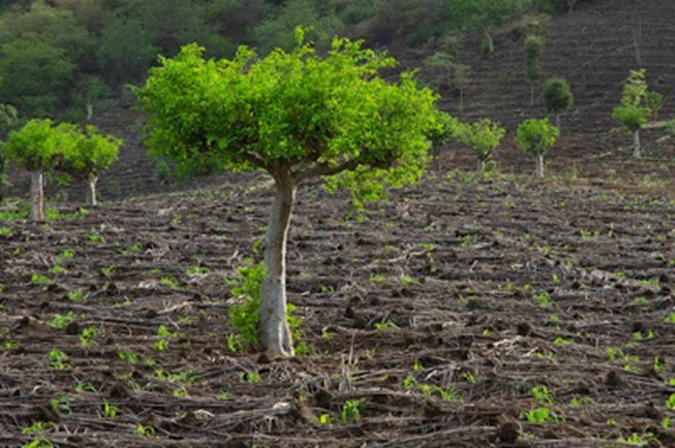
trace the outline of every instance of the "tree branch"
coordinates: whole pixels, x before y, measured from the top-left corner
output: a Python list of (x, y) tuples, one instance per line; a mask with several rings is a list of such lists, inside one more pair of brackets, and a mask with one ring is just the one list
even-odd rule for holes
[(243, 160), (244, 160), (259, 168), (266, 169), (268, 169), (268, 163), (262, 158), (258, 155), (254, 153), (249, 153), (247, 152), (242, 155)]
[(327, 164), (318, 164), (297, 173), (295, 177), (299, 183), (311, 178), (319, 176), (330, 176), (348, 170), (354, 170), (360, 163), (358, 159), (353, 159), (344, 162), (340, 165), (334, 166)]

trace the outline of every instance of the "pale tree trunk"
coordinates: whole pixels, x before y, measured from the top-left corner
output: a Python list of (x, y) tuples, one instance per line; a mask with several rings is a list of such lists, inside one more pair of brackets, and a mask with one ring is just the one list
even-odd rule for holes
[(571, 13), (573, 10), (575, 4), (577, 0), (567, 0), (568, 9), (568, 13)]
[(96, 176), (92, 176), (87, 179), (87, 188), (85, 194), (85, 202), (86, 206), (93, 207), (97, 207), (97, 195), (96, 188), (98, 177)]
[(91, 102), (87, 102), (86, 107), (86, 119), (87, 121), (91, 121), (93, 119), (94, 113), (94, 104)]
[(487, 28), (484, 28), (484, 37), (487, 44), (487, 54), (492, 54), (494, 51), (494, 41), (490, 33)]
[(268, 353), (280, 356), (289, 357), (294, 355), (293, 345), (287, 319), (287, 304), (285, 280), (286, 247), (288, 233), (297, 186), (289, 172), (280, 172), (275, 175), (276, 194), (270, 215), (266, 236), (266, 243), (264, 259), (264, 264), (267, 272), (261, 288), (260, 326), (260, 340), (263, 347)]
[(536, 155), (536, 169), (535, 173), (537, 178), (543, 178), (544, 176), (544, 156), (541, 152)]
[(641, 150), (640, 137), (640, 133), (639, 128), (638, 130), (634, 131), (634, 143), (633, 154), (633, 158), (638, 159), (642, 158), (641, 157)]
[(479, 173), (484, 173), (485, 171), (486, 161), (483, 159), (479, 159), (478, 161), (477, 168)]
[(560, 115), (561, 114), (556, 113), (555, 115), (556, 127), (558, 130), (559, 131), (561, 130)]
[(40, 171), (31, 172), (30, 208), (30, 219), (34, 221), (44, 221), (44, 197), (43, 182), (44, 174)]

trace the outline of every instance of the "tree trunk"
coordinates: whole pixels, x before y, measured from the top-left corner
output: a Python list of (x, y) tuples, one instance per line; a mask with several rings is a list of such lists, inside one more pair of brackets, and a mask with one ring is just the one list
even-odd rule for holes
[(640, 133), (639, 129), (635, 131), (634, 132), (634, 141), (633, 158), (638, 159), (642, 158), (641, 157), (641, 150), (640, 137)]
[(484, 30), (484, 38), (487, 45), (486, 52), (486, 54), (492, 54), (494, 51), (494, 41), (490, 33), (486, 27)]
[(477, 168), (479, 173), (481, 173), (481, 174), (485, 172), (486, 161), (483, 159), (479, 159), (478, 162)]
[(561, 129), (560, 118), (560, 114), (558, 113), (555, 114), (556, 126), (559, 132)]
[(86, 105), (86, 119), (87, 121), (91, 121), (93, 119), (94, 113), (94, 104), (90, 102), (89, 101)]
[(535, 173), (537, 178), (543, 178), (544, 176), (544, 154), (540, 153), (536, 155), (536, 171)]
[(263, 347), (266, 351), (275, 355), (289, 357), (294, 355), (293, 345), (287, 319), (287, 305), (285, 281), (286, 274), (285, 269), (286, 247), (288, 233), (297, 186), (289, 172), (282, 172), (275, 176), (276, 195), (272, 207), (267, 230), (264, 264), (268, 273), (262, 284), (261, 291), (260, 324), (260, 340)]
[(85, 200), (86, 206), (93, 207), (97, 207), (97, 197), (96, 188), (98, 177), (96, 176), (92, 176), (87, 180), (87, 184), (86, 195)]
[(44, 176), (42, 171), (31, 172), (30, 209), (30, 219), (34, 221), (44, 221), (44, 201), (43, 178)]

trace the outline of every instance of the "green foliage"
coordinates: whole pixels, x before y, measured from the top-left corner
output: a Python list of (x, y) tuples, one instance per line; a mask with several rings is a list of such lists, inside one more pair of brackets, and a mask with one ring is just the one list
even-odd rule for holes
[(24, 114), (32, 116), (41, 116), (58, 112), (60, 106), (66, 102), (74, 86), (72, 83), (79, 63), (83, 63), (85, 54), (90, 50), (90, 40), (87, 30), (78, 25), (72, 13), (67, 9), (48, 6), (45, 2), (36, 2), (27, 10), (13, 10), (0, 16), (0, 85), (0, 101), (12, 101)]
[(632, 70), (623, 87), (623, 95), (621, 101), (621, 105), (614, 108), (612, 116), (622, 127), (623, 130), (634, 132), (639, 130), (645, 126), (651, 117), (656, 115), (662, 103), (662, 96), (657, 93), (649, 91), (646, 80), (646, 72), (644, 68), (639, 70)]
[(314, 0), (288, 0), (282, 5), (277, 13), (263, 21), (252, 29), (252, 34), (262, 54), (267, 54), (277, 47), (290, 52), (296, 44), (296, 38), (294, 32), (295, 28), (299, 26), (305, 27), (309, 32), (307, 37), (322, 42), (329, 42), (331, 38), (341, 31), (342, 25), (339, 19), (329, 7), (321, 2)]
[(493, 152), (500, 144), (506, 132), (504, 128), (489, 119), (485, 118), (473, 123), (460, 123), (457, 127), (455, 133), (455, 137), (462, 145), (470, 148), (477, 156), (482, 161), (487, 161), (491, 159)]
[[(47, 171), (54, 166), (58, 158), (62, 156), (64, 148), (71, 150), (60, 142), (61, 133), (70, 127), (62, 125), (55, 127), (50, 119), (40, 120), (33, 119), (28, 121), (21, 129), (10, 133), (7, 143), (3, 149), (6, 157), (29, 171)], [(67, 142), (69, 146), (75, 142)]]
[(376, 199), (382, 196), (383, 183), (398, 186), (418, 180), (428, 159), (426, 131), (434, 126), (438, 116), (434, 108), (436, 96), (432, 91), (418, 87), (411, 74), (404, 73), (397, 84), (387, 82), (377, 76), (378, 70), (394, 66), (394, 59), (361, 48), (361, 43), (335, 38), (326, 58), (319, 56), (310, 44), (304, 44), (303, 29), (297, 29), (298, 44), (290, 54), (277, 49), (261, 60), (251, 49), (242, 46), (232, 60), (204, 61), (202, 49), (194, 45), (185, 46), (174, 59), (161, 58), (161, 67), (153, 69), (145, 86), (136, 90), (148, 117), (150, 134), (147, 141), (154, 155), (171, 159), (184, 169), (211, 167), (274, 170), (285, 168), (299, 181), (315, 176), (331, 176), (329, 189), (346, 187), (361, 200)]
[(354, 421), (359, 421), (365, 408), (365, 399), (351, 399), (344, 402), (342, 407), (340, 420), (343, 422)]
[(548, 113), (555, 114), (559, 114), (570, 110), (573, 104), (574, 98), (569, 84), (564, 78), (552, 78), (547, 81), (543, 94), (544, 105)]
[(540, 407), (524, 412), (520, 413), (520, 418), (521, 418), (533, 424), (541, 424), (558, 421), (559, 417), (549, 408)]
[(228, 339), (228, 346), (233, 351), (245, 351), (259, 348), (258, 328), (260, 321), (259, 311), (260, 305), (260, 291), (262, 282), (266, 276), (266, 271), (263, 263), (253, 264), (251, 260), (246, 260), (246, 265), (237, 270), (238, 278), (230, 282), (235, 285), (230, 293), (231, 297), (240, 302), (228, 308), (227, 314), (236, 333)]
[(152, 39), (144, 25), (137, 19), (118, 20), (109, 24), (103, 31), (97, 53), (97, 57), (102, 75), (106, 81), (112, 85), (119, 86), (126, 82), (134, 82), (141, 79), (157, 56), (159, 49), (152, 43)]
[(543, 119), (530, 119), (526, 120), (519, 125), (516, 132), (516, 141), (521, 150), (529, 154), (534, 155), (545, 154), (549, 148), (553, 146), (559, 134), (558, 129), (551, 125), (546, 117)]
[(58, 166), (59, 169), (79, 178), (88, 179), (97, 177), (101, 172), (109, 167), (113, 162), (117, 160), (119, 148), (123, 141), (110, 135), (104, 136), (98, 133), (98, 130), (93, 126), (87, 125), (84, 134), (74, 127), (69, 129), (70, 137), (76, 144), (65, 147), (71, 152), (64, 152), (64, 155)]
[(526, 73), (529, 80), (533, 82), (539, 78), (540, 71), (539, 70), (539, 58), (543, 49), (544, 43), (543, 37), (538, 35), (528, 35), (525, 40), (525, 53)]

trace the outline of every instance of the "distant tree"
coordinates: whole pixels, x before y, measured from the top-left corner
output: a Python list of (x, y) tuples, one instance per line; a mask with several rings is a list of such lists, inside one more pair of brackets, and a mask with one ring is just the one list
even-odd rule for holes
[(74, 141), (74, 145), (65, 145), (70, 151), (62, 155), (56, 168), (87, 182), (86, 206), (97, 206), (97, 192), (96, 188), (98, 179), (101, 172), (109, 168), (111, 164), (117, 160), (118, 154), (122, 141), (110, 135), (102, 136), (95, 127), (88, 125), (83, 133), (74, 127), (68, 130), (69, 135), (65, 137)]
[(554, 144), (559, 134), (558, 129), (550, 124), (547, 118), (542, 119), (530, 119), (526, 120), (519, 125), (516, 132), (516, 141), (521, 150), (535, 157), (536, 163), (535, 173), (537, 178), (544, 178), (544, 157), (547, 152)]
[(278, 47), (288, 51), (292, 49), (295, 44), (294, 30), (298, 25), (307, 28), (308, 36), (318, 41), (327, 42), (342, 28), (342, 24), (334, 13), (323, 6), (321, 2), (314, 0), (287, 0), (274, 14), (257, 25), (251, 30), (261, 54), (265, 54)]
[(564, 78), (552, 78), (547, 81), (543, 94), (543, 100), (547, 113), (555, 115), (556, 128), (561, 129), (560, 120), (560, 114), (569, 111), (573, 105), (574, 99), (569, 83)]
[(449, 87), (455, 87), (459, 93), (459, 110), (463, 112), (464, 104), (464, 88), (470, 83), (471, 66), (457, 62), (452, 55), (444, 51), (439, 51), (426, 58), (423, 62), (429, 77), (431, 85), (438, 89), (446, 89)]
[(288, 53), (278, 48), (262, 59), (249, 49), (241, 46), (233, 60), (205, 61), (202, 56), (203, 49), (193, 45), (187, 46), (173, 59), (161, 59), (161, 67), (153, 68), (145, 86), (137, 90), (147, 116), (150, 133), (147, 141), (153, 152), (184, 165), (209, 163), (232, 169), (266, 171), (274, 180), (275, 196), (267, 229), (264, 262), (267, 274), (262, 284), (260, 312), (260, 342), (266, 350), (277, 355), (292, 356), (294, 351), (287, 321), (285, 258), (287, 237), (297, 189), (309, 179), (325, 175), (331, 188), (346, 187), (354, 194), (373, 195), (385, 182), (396, 185), (412, 182), (419, 178), (428, 159), (428, 129), (434, 126), (438, 116), (434, 104), (437, 96), (429, 89), (419, 88), (410, 74), (404, 73), (398, 83), (388, 83), (377, 75), (380, 69), (394, 66), (394, 60), (361, 48), (361, 43), (335, 38), (325, 59), (319, 56), (311, 45), (303, 43), (303, 30), (296, 30), (297, 46)]
[(472, 150), (476, 155), (478, 159), (478, 171), (481, 173), (485, 172), (486, 164), (492, 157), (494, 150), (498, 148), (506, 132), (504, 128), (489, 119), (485, 118), (473, 123), (462, 123), (458, 125), (454, 135), (462, 145)]
[(434, 160), (438, 161), (440, 154), (440, 148), (450, 140), (456, 134), (459, 123), (456, 118), (447, 113), (439, 111), (436, 126), (429, 128), (426, 133), (427, 138), (431, 144), (431, 154)]
[(521, 0), (448, 0), (448, 4), (456, 28), (479, 33), (483, 35), (483, 51), (488, 54), (494, 52), (494, 40), (492, 34), (494, 30), (502, 26), (510, 19), (523, 10), (524, 4)]
[(641, 152), (640, 131), (648, 122), (653, 117), (657, 114), (662, 102), (662, 96), (657, 93), (649, 91), (646, 80), (646, 72), (644, 68), (639, 70), (631, 70), (623, 88), (623, 94), (620, 105), (613, 110), (612, 117), (621, 125), (621, 129), (628, 132), (632, 132), (634, 137), (633, 156), (636, 159), (641, 158)]
[(10, 185), (8, 180), (4, 171), (5, 165), (5, 161), (3, 149), (4, 145), (3, 140), (5, 137), (7, 132), (18, 124), (18, 112), (11, 104), (0, 104), (0, 200), (3, 200), (3, 192), (4, 188)]
[(106, 26), (102, 33), (100, 46), (97, 51), (97, 57), (100, 72), (107, 83), (115, 87), (119, 87), (127, 83), (133, 83), (141, 81), (161, 50), (153, 44), (153, 37), (138, 19), (128, 19), (115, 21)]
[(72, 151), (69, 147), (75, 145), (75, 140), (69, 138), (71, 125), (61, 125), (54, 127), (51, 119), (39, 120), (32, 119), (28, 121), (22, 128), (11, 133), (4, 148), (7, 159), (28, 170), (31, 174), (30, 207), (30, 218), (35, 221), (44, 221), (44, 194), (43, 185), (45, 172), (50, 171), (58, 162), (65, 152)]
[(525, 40), (525, 57), (526, 73), (527, 77), (530, 82), (530, 106), (534, 108), (535, 92), (535, 82), (539, 79), (540, 75), (539, 59), (544, 45), (544, 38), (539, 35), (531, 34)]

